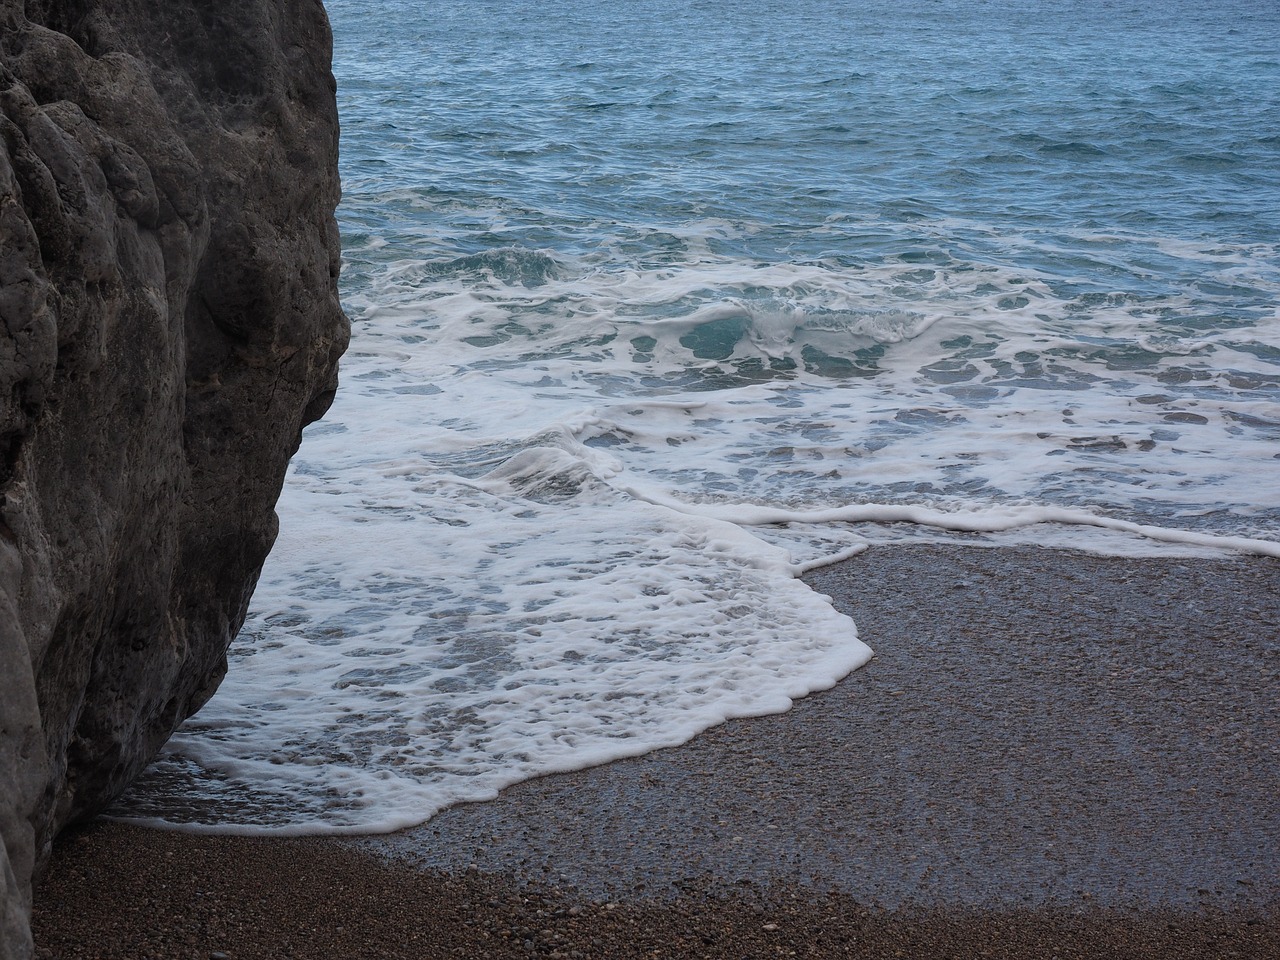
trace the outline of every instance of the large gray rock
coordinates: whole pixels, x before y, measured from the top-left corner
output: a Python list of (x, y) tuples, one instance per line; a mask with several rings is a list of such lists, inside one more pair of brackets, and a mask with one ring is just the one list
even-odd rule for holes
[(302, 427), (323, 413), (333, 394), (349, 327), (337, 300), (337, 124), (327, 19), (319, 0), (0, 0), (0, 839), (0, 958), (27, 957), (31, 880), (59, 829), (102, 808), (136, 776), (175, 728), (213, 694), (276, 528), (274, 505)]

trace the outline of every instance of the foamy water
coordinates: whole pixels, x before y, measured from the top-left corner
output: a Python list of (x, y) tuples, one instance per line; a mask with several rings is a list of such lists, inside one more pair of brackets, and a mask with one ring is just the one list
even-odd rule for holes
[(1276, 10), (1248, 3), (1162, 22), (1088, 2), (1049, 6), (750, 4), (690, 31), (686, 5), (658, 1), (612, 16), (572, 3), (555, 18), (519, 3), (437, 5), (345, 0), (331, 3), (344, 125), (344, 300), (356, 326), (334, 409), (307, 433), (280, 503), (281, 530), (222, 688), (115, 811), (122, 816), (218, 831), (378, 831), (420, 822), (450, 803), (487, 798), (514, 781), (675, 744), (726, 718), (773, 712), (844, 677), (870, 656), (853, 623), (795, 578), (806, 569), (879, 543), (961, 536), (977, 545), (1032, 542), (1119, 553), (1280, 553), (1280, 65), (1264, 38), (1280, 35)]

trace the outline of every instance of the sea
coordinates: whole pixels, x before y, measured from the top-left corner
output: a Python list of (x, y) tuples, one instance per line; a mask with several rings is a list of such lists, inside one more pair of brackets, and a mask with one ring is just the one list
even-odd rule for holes
[(801, 580), (803, 572), (886, 543), (1038, 544), (1138, 556), (1280, 555), (1280, 5), (1268, 0), (738, 0), (329, 0), (341, 125), (343, 301), (355, 327), (332, 411), (306, 432), (278, 505), (282, 528), (216, 697), (181, 729), (112, 815), (181, 829), (247, 833), (374, 833), (419, 824), (450, 804), (488, 799), (513, 782), (679, 744), (724, 719), (778, 712), (865, 664), (876, 642)]

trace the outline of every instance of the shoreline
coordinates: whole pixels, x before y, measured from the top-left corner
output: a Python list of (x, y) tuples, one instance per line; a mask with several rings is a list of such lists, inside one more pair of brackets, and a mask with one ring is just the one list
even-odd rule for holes
[(786, 714), (726, 722), (683, 746), (518, 784), (493, 801), (450, 808), (421, 827), (383, 837), (320, 840), (208, 837), (100, 823), (62, 840), (36, 893), (36, 942), (42, 956), (324, 956), (347, 951), (370, 956), (775, 956), (1029, 956), (1265, 957), (1280, 954), (1280, 689), (1280, 562), (1256, 557), (1203, 560), (1098, 557), (1068, 550), (921, 545), (879, 547), (803, 578), (853, 617), (877, 657), (832, 689), (802, 699)]

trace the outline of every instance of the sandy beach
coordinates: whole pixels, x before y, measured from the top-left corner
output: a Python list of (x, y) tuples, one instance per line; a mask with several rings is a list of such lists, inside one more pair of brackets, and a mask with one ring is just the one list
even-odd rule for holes
[(125, 958), (389, 957), (1276, 957), (1280, 947), (1280, 562), (1256, 558), (1205, 560), (1105, 558), (1062, 550), (883, 546), (806, 578), (854, 618), (877, 658), (834, 688), (801, 701), (783, 715), (727, 722), (679, 748), (517, 785), (490, 803), (458, 806), (401, 835), (348, 840), (199, 837), (98, 822), (63, 838), (37, 891), (35, 931), (39, 956)]

